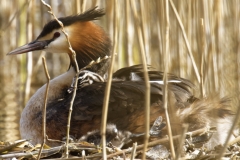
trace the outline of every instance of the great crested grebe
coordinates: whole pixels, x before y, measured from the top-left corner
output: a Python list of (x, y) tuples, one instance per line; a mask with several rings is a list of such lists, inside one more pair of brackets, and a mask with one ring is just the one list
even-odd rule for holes
[[(66, 134), (66, 128), (70, 102), (72, 97), (71, 88), (72, 81), (76, 73), (71, 53), (68, 48), (68, 44), (59, 24), (54, 19), (45, 25), (41, 33), (35, 40), (8, 53), (10, 55), (25, 53), (30, 51), (43, 50), (54, 53), (68, 53), (70, 60), (70, 66), (67, 72), (51, 80), (50, 85), (48, 98), (46, 118), (47, 118), (46, 131), (49, 138), (61, 140)], [(114, 80), (111, 89), (111, 94), (109, 102), (108, 123), (113, 123), (119, 130), (135, 132), (144, 132), (144, 99), (145, 87), (143, 79), (143, 72), (140, 65), (136, 65), (118, 70), (113, 75)], [(92, 60), (96, 60), (110, 55), (111, 49), (111, 41), (103, 29), (91, 21), (104, 15), (104, 11), (95, 7), (81, 14), (60, 18), (59, 19), (63, 24), (68, 35), (71, 44), (76, 53), (76, 58), (79, 69), (87, 66)], [(180, 126), (181, 123), (185, 122), (190, 124), (190, 129), (197, 128), (217, 123), (220, 119), (228, 124), (229, 120), (222, 117), (229, 115), (229, 111), (223, 100), (219, 99), (212, 99), (196, 100), (196, 102), (190, 102), (193, 95), (189, 90), (193, 85), (188, 80), (169, 74), (169, 91), (171, 100), (175, 106), (176, 111), (174, 113), (176, 126)], [(106, 82), (101, 81), (81, 86), (77, 91), (76, 97), (74, 102), (71, 123), (71, 129), (70, 134), (78, 138), (90, 131), (100, 128), (102, 107)], [(32, 139), (33, 144), (42, 143), (42, 110), (46, 85), (43, 85), (30, 99), (23, 110), (20, 121), (20, 127), (21, 137), (27, 139)], [(162, 72), (151, 70), (150, 67), (148, 72), (151, 82), (151, 115), (151, 125), (158, 116), (164, 116), (164, 111), (162, 105), (162, 92), (163, 88), (162, 79)], [(105, 60), (89, 68), (86, 70), (102, 77), (106, 73), (108, 66), (108, 60)], [(221, 134), (220, 132), (215, 134), (217, 138)], [(218, 138), (215, 142), (223, 141)]]

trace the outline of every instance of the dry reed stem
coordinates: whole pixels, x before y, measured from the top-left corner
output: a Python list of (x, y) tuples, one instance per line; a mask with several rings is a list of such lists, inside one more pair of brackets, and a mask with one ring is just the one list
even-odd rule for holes
[[(164, 52), (164, 44), (163, 46), (164, 42), (163, 39), (164, 39), (162, 35), (163, 35), (162, 30), (163, 30), (161, 26), (161, 24), (164, 24), (164, 20), (165, 14), (164, 9), (161, 9), (161, 8), (163, 1), (157, 1), (157, 8), (156, 6), (158, 16), (157, 25), (157, 33), (158, 41), (159, 45), (158, 46), (159, 57), (161, 57), (163, 52)], [(163, 65), (162, 60), (160, 60), (160, 63), (158, 67), (163, 68), (164, 68)]]
[(68, 117), (67, 130), (66, 137), (67, 135), (66, 142), (66, 150), (65, 155), (67, 158), (69, 154), (68, 149), (69, 140), (70, 126), (72, 112), (73, 108), (73, 104), (75, 99), (77, 87), (78, 81), (79, 72), (79, 68), (76, 60), (76, 54), (74, 50), (72, 49), (69, 39), (68, 34), (67, 34), (61, 21), (59, 21), (53, 12), (51, 6), (44, 2), (46, 1), (42, 0), (41, 0), (42, 4), (49, 8), (50, 11), (47, 11), (51, 14), (61, 27), (61, 30), (64, 34), (66, 38), (68, 43), (69, 49), (71, 51), (74, 62), (74, 63), (76, 70), (75, 80), (73, 94), (70, 104)]
[[(217, 38), (216, 34), (215, 36), (216, 30), (216, 18), (213, 13), (215, 9), (211, 12), (209, 12), (209, 3), (206, 2), (208, 1), (202, 1), (203, 7), (204, 16), (206, 31), (209, 30), (210, 30), (211, 40), (211, 47), (210, 45), (211, 51), (209, 52), (213, 55), (211, 55), (212, 64), (211, 68), (212, 66), (213, 74), (212, 72), (213, 84), (214, 88), (213, 88), (215, 92), (219, 92), (221, 89), (220, 90), (221, 81), (219, 75), (220, 70), (219, 66), (218, 57), (219, 55), (220, 57), (221, 53), (218, 53), (217, 49), (217, 45), (218, 45), (216, 40)], [(216, 6), (216, 4), (213, 5)], [(214, 8), (216, 8), (215, 6)]]
[(178, 147), (177, 153), (176, 154), (176, 159), (175, 157), (176, 160), (180, 159), (181, 153), (183, 149), (182, 146), (184, 146), (185, 138), (186, 140), (185, 136), (187, 132), (189, 125), (184, 123), (182, 126), (183, 128), (182, 134), (181, 134), (179, 139), (180, 141)]
[(81, 12), (84, 12), (86, 7), (86, 0), (81, 0), (81, 6), (80, 4), (81, 10)]
[(202, 47), (201, 61), (201, 65), (200, 74), (201, 80), (200, 85), (201, 95), (202, 99), (205, 95), (206, 94), (204, 82), (204, 61), (206, 53), (206, 43), (205, 38), (204, 34), (205, 36), (205, 30), (204, 21), (201, 17), (201, 31)]
[(80, 5), (81, 7), (80, 0), (76, 0), (76, 7), (75, 5), (77, 13), (81, 13), (81, 9)]
[(140, 8), (139, 6), (140, 11), (141, 21), (141, 25), (143, 40), (144, 47), (145, 51), (145, 55), (147, 62), (147, 64), (151, 64), (151, 57), (149, 51), (150, 53), (149, 37), (149, 33), (148, 31), (150, 27), (149, 26), (148, 27), (149, 23), (147, 23), (147, 17), (148, 11), (147, 13), (148, 5), (149, 2), (146, 3), (144, 0), (140, 0)]
[(76, 0), (76, 7), (75, 5), (77, 13), (80, 13), (81, 11), (81, 7), (80, 9), (81, 4), (80, 6), (80, 0)]
[(42, 57), (42, 62), (44, 67), (45, 75), (47, 79), (45, 94), (44, 101), (44, 106), (42, 112), (42, 118), (43, 116), (42, 123), (42, 135), (43, 141), (40, 148), (37, 159), (39, 160), (41, 158), (41, 154), (43, 149), (44, 144), (45, 146), (46, 140), (46, 115), (47, 101), (49, 88), (50, 80), (49, 72), (48, 71), (45, 57)]
[(143, 37), (141, 29), (139, 24), (140, 22), (139, 18), (138, 18), (135, 1), (130, 1), (130, 5), (134, 15), (134, 17), (138, 25), (136, 25), (137, 30), (137, 34), (139, 42), (141, 57), (143, 65), (144, 76), (146, 89), (145, 92), (145, 133), (144, 140), (143, 155), (142, 159), (145, 159), (146, 155), (145, 151), (146, 151), (148, 144), (149, 134), (150, 116), (150, 86), (148, 74), (147, 69), (146, 55), (144, 47)]
[[(26, 69), (27, 71), (25, 84), (24, 99), (24, 104), (26, 104), (26, 103), (29, 98), (31, 85), (32, 77), (32, 70), (33, 66), (32, 65), (33, 63), (32, 52), (30, 52), (26, 55), (27, 59), (27, 67)], [(34, 2), (30, 1), (27, 9), (27, 19), (26, 30), (28, 31), (27, 34), (26, 39), (27, 37), (27, 41), (32, 41), (32, 36), (33, 32), (32, 28), (32, 24), (31, 20), (33, 19), (29, 18), (32, 16), (31, 7), (32, 9), (32, 3)]]
[(182, 31), (185, 42), (188, 50), (188, 54), (192, 62), (193, 66), (198, 82), (200, 83), (201, 79), (200, 80), (200, 75), (195, 61), (193, 55), (192, 51), (191, 50), (190, 44), (189, 44), (185, 30), (180, 18), (178, 13), (175, 7), (173, 2), (171, 1), (173, 0), (169, 0), (169, 1), (174, 12), (179, 24)]
[(167, 123), (167, 127), (168, 135), (170, 140), (169, 141), (170, 148), (173, 160), (176, 156), (174, 146), (172, 134), (171, 125), (169, 116), (168, 111), (168, 78), (167, 73), (168, 75), (169, 57), (168, 59), (169, 51), (169, 5), (168, 0), (165, 1), (166, 15), (166, 24), (165, 29), (166, 27), (165, 34), (165, 51), (163, 55), (164, 55), (164, 74), (163, 79), (164, 83), (163, 96), (163, 107), (165, 111), (165, 114)]
[(111, 86), (112, 82), (112, 76), (114, 64), (115, 58), (115, 54), (114, 56), (117, 46), (116, 46), (118, 39), (118, 29), (119, 31), (118, 24), (118, 9), (116, 3), (117, 3), (116, 0), (114, 0), (113, 4), (115, 9), (114, 12), (114, 37), (113, 46), (112, 57), (110, 62), (110, 66), (108, 72), (108, 78), (104, 94), (104, 98), (102, 111), (101, 128), (101, 135), (102, 151), (103, 159), (105, 160), (107, 159), (106, 146), (106, 130), (107, 118), (109, 102)]
[(126, 43), (127, 61), (128, 61), (127, 65), (130, 66), (134, 64), (133, 55), (133, 51), (134, 35), (134, 31), (133, 27), (131, 14), (129, 5), (130, 3), (130, 1), (129, 0), (125, 0), (125, 8), (126, 6), (125, 13), (125, 20), (126, 18), (125, 22), (126, 34), (127, 34), (126, 37)]

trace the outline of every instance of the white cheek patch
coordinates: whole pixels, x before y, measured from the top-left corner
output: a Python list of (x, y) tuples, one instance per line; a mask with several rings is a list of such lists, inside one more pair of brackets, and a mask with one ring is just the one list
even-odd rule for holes
[(61, 35), (50, 43), (48, 45), (46, 49), (46, 51), (52, 52), (55, 53), (63, 53), (68, 51), (68, 44), (65, 36), (61, 33)]
[[(69, 48), (67, 40), (64, 34), (61, 30), (62, 29), (56, 29), (52, 31), (52, 32), (45, 36), (39, 39), (39, 41), (52, 40), (47, 46), (46, 45), (44, 49), (46, 52), (59, 53), (64, 53), (68, 52), (68, 48)], [(58, 32), (60, 33), (60, 36), (53, 40), (54, 36), (54, 32), (55, 33)], [(69, 29), (67, 29), (67, 26), (65, 29), (68, 34), (69, 34)]]

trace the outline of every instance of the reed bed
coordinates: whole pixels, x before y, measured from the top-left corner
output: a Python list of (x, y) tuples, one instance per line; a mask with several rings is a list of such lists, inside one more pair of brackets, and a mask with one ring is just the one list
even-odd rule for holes
[[(157, 69), (163, 71), (167, 68), (167, 72), (172, 73), (190, 80), (196, 85), (196, 89), (193, 91), (197, 97), (203, 97), (217, 95), (221, 97), (227, 96), (232, 98), (231, 105), (235, 111), (239, 107), (240, 75), (240, 6), (237, 0), (215, 0), (210, 1), (204, 0), (181, 1), (177, 0), (155, 0), (149, 1), (145, 0), (119, 1), (96, 0), (88, 1), (84, 0), (64, 1), (63, 0), (53, 1), (45, 1), (52, 6), (53, 11), (57, 17), (80, 13), (89, 8), (96, 6), (100, 8), (105, 8), (106, 15), (96, 22), (104, 28), (114, 42), (114, 49), (117, 54), (114, 63), (114, 70), (130, 65), (142, 63), (141, 53), (145, 52), (146, 63), (151, 65)], [(66, 54), (49, 54), (44, 52), (25, 54), (18, 56), (5, 56), (8, 52), (17, 47), (33, 40), (37, 37), (45, 23), (52, 19), (51, 15), (47, 13), (47, 9), (40, 1), (28, 0), (11, 1), (7, 0), (0, 0), (0, 7), (0, 83), (1, 87), (0, 94), (0, 141), (13, 141), (20, 138), (19, 131), (19, 120), (21, 112), (30, 96), (41, 86), (46, 82), (45, 73), (42, 64), (41, 56), (45, 55), (50, 77), (55, 77), (68, 69), (69, 62)], [(131, 5), (135, 5), (135, 16)], [(169, 3), (168, 9), (165, 3)], [(142, 43), (138, 40), (142, 38)]]

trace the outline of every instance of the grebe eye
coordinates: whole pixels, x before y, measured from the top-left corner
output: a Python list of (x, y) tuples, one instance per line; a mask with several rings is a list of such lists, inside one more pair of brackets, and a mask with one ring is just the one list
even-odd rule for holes
[(60, 35), (60, 33), (59, 32), (55, 32), (53, 37), (54, 39), (59, 37)]

